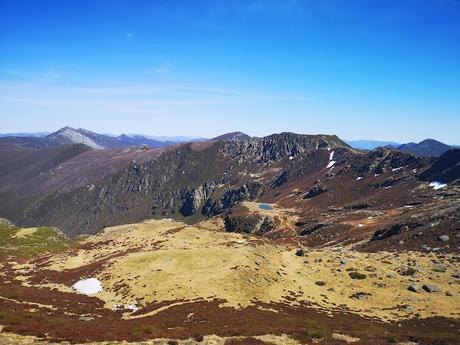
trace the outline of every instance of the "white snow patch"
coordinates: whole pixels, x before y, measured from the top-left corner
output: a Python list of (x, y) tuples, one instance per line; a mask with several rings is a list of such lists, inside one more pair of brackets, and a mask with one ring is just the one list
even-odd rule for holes
[(113, 311), (122, 310), (127, 310), (133, 312), (135, 312), (139, 310), (139, 309), (136, 304), (115, 304), (112, 309)]
[(334, 155), (334, 151), (333, 151), (331, 152), (330, 152), (329, 156), (329, 160), (332, 161)]
[(417, 172), (417, 169), (413, 169), (412, 172), (415, 173)]
[(429, 186), (434, 188), (436, 190), (443, 188), (447, 186), (447, 184), (436, 181), (434, 181), (430, 183)]
[(124, 307), (127, 310), (131, 310), (129, 311), (135, 312), (140, 309), (134, 304), (125, 304)]
[(100, 282), (97, 278), (88, 278), (90, 279), (81, 280), (72, 285), (72, 289), (73, 288), (79, 292), (79, 293), (89, 295), (96, 294), (102, 291), (102, 286)]
[(358, 224), (358, 228), (359, 226), (360, 228), (365, 226), (362, 224)]
[(403, 169), (403, 167), (399, 167), (397, 168), (393, 168), (392, 170), (393, 172), (398, 171), (402, 169)]
[(384, 187), (384, 189), (389, 189), (393, 186), (386, 186), (388, 187)]
[(334, 166), (333, 165), (337, 162), (336, 161), (332, 161), (334, 160), (330, 161), (326, 167), (326, 168), (330, 168)]
[(363, 177), (362, 176), (358, 176), (356, 179), (357, 181), (362, 179)]
[(295, 158), (293, 156), (289, 156), (289, 160), (291, 160)]
[(374, 174), (375, 178), (376, 177), (380, 176), (380, 174)]

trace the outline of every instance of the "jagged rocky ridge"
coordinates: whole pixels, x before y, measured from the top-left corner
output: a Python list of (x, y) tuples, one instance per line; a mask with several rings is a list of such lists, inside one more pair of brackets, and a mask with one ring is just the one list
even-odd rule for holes
[(69, 233), (74, 235), (81, 232), (95, 232), (105, 226), (152, 217), (171, 217), (181, 219), (188, 218), (192, 221), (203, 216), (212, 216), (220, 213), (243, 200), (252, 200), (261, 196), (279, 177), (277, 172), (266, 181), (255, 180), (252, 175), (272, 169), (276, 172), (281, 171), (284, 165), (279, 162), (292, 157), (312, 154), (319, 148), (349, 147), (335, 136), (314, 136), (283, 133), (263, 138), (255, 138), (243, 141), (223, 141), (183, 145), (160, 155), (157, 159), (140, 164), (133, 161), (126, 169), (95, 184), (83, 187), (69, 193), (53, 193), (44, 197), (23, 213), (19, 220), (22, 224), (55, 224)]
[[(408, 181), (417, 181), (419, 172), (424, 171), (433, 161), (427, 158), (420, 158), (397, 150), (382, 148), (366, 153), (355, 151), (335, 136), (317, 135), (300, 135), (289, 133), (283, 133), (261, 138), (252, 138), (245, 140), (212, 141), (204, 143), (185, 144), (164, 152), (154, 159), (143, 163), (132, 162), (127, 168), (96, 183), (65, 193), (56, 192), (43, 196), (20, 214), (15, 221), (22, 225), (46, 224), (59, 227), (69, 234), (94, 233), (107, 226), (140, 221), (144, 219), (169, 217), (190, 222), (224, 213), (240, 202), (267, 197), (271, 200), (287, 186), (294, 183), (307, 200), (316, 200), (318, 194), (310, 191), (320, 190), (333, 204), (336, 200), (345, 200), (333, 190), (340, 187), (335, 181), (351, 174), (379, 174), (405, 169), (406, 173), (392, 176), (370, 186), (358, 199), (397, 184), (404, 185)], [(332, 168), (328, 167), (332, 156), (336, 165)]]

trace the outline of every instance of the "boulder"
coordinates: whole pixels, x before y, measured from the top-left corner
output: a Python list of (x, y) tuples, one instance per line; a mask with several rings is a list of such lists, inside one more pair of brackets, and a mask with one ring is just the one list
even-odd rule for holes
[(343, 258), (342, 257), (339, 261), (341, 265), (344, 265), (348, 264), (348, 260), (347, 260)]
[(305, 256), (305, 253), (303, 249), (298, 249), (295, 254), (295, 255), (300, 257)]
[(353, 299), (364, 300), (369, 299), (372, 295), (371, 293), (363, 292), (358, 292), (348, 297)]
[(357, 279), (359, 280), (366, 279), (366, 274), (361, 273), (353, 271), (349, 273), (350, 278), (353, 279)]
[(412, 292), (417, 293), (419, 292), (419, 288), (416, 286), (418, 285), (412, 284), (407, 288), (407, 290)]
[(440, 290), (436, 285), (430, 284), (424, 284), (422, 287), (426, 292), (431, 293), (439, 292)]
[(449, 241), (449, 236), (447, 235), (442, 235), (437, 238), (441, 241), (444, 242), (445, 242)]
[(400, 269), (400, 274), (403, 276), (412, 276), (416, 274), (417, 272), (417, 270), (412, 267), (404, 267)]

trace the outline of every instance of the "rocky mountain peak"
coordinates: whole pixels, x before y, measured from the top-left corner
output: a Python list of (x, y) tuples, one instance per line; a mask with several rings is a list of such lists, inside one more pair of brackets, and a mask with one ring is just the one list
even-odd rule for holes
[(72, 128), (66, 126), (55, 132), (47, 136), (46, 138), (62, 142), (62, 144), (83, 144), (95, 149), (104, 149), (104, 146), (100, 145), (88, 135), (92, 132)]
[(236, 131), (237, 132), (232, 132), (221, 135), (211, 139), (213, 141), (236, 141), (247, 140), (251, 138), (250, 136), (242, 132)]

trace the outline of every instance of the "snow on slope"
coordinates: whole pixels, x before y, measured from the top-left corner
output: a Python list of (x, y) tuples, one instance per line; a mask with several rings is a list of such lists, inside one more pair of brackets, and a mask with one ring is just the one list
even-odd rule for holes
[(447, 186), (447, 184), (436, 181), (434, 181), (430, 183), (429, 186), (434, 188), (436, 190), (443, 188)]
[(102, 286), (100, 282), (97, 278), (88, 278), (90, 279), (81, 280), (75, 283), (72, 287), (80, 293), (82, 294), (89, 295), (96, 294), (101, 291), (102, 291)]
[(332, 151), (331, 153), (330, 151), (329, 160), (331, 161), (332, 160), (334, 155), (334, 151)]
[(337, 161), (332, 160), (334, 156), (334, 151), (330, 151), (329, 156), (329, 162), (327, 166), (325, 167), (328, 169), (333, 167), (336, 162)]
[(326, 168), (330, 168), (333, 167), (336, 162), (337, 161), (332, 161), (334, 160), (330, 161), (329, 160), (328, 166), (327, 164)]

